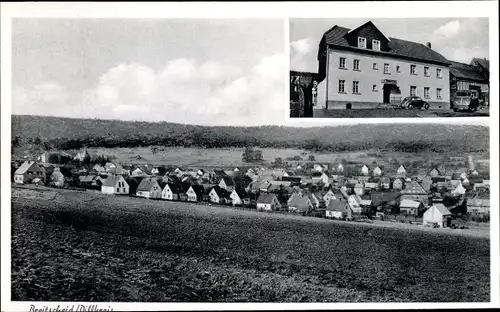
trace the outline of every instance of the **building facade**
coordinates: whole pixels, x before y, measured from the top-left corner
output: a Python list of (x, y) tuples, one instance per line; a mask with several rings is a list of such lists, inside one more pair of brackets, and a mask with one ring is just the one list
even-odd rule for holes
[(423, 44), (387, 37), (370, 21), (352, 30), (336, 25), (324, 34), (319, 45), (318, 59), (319, 67), (319, 80), (326, 85), (325, 90), (325, 109), (336, 109), (376, 108), (398, 105), (406, 96), (419, 96), (430, 104), (431, 108), (438, 109), (450, 109), (449, 78), (449, 62), (442, 55), (431, 49), (431, 44)]
[(477, 92), (477, 97), (484, 101), (486, 105), (489, 105), (489, 73), (485, 72), (484, 68), (479, 66), (477, 59), (473, 59), (470, 65), (468, 64), (456, 62), (451, 62), (450, 71), (450, 87), (451, 99), (454, 99), (454, 94), (458, 91), (473, 91)]

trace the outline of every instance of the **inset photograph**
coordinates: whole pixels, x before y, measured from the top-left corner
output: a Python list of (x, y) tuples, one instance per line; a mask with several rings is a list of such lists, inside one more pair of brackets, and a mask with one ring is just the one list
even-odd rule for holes
[(442, 18), (382, 19), (301, 19), (290, 19), (290, 117), (372, 118), (399, 117), (450, 117), (489, 116), (489, 26), (487, 18)]

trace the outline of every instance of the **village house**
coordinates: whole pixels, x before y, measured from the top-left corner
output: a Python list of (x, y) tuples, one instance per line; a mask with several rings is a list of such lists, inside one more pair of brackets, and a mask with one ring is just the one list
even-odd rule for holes
[(480, 214), (486, 214), (490, 213), (490, 201), (489, 196), (479, 195), (472, 198), (468, 199), (467, 200), (467, 213)]
[(357, 183), (354, 187), (354, 192), (355, 194), (360, 196), (364, 195), (365, 191), (365, 187), (364, 184), (360, 183)]
[[(457, 91), (472, 91), (476, 93), (477, 98), (484, 99), (486, 103), (489, 103), (489, 78), (481, 72), (480, 68), (482, 67), (475, 58), (471, 62), (471, 64), (467, 64), (458, 62), (451, 61), (450, 70), (450, 96), (453, 100)], [(473, 65), (475, 59), (476, 66)]]
[(403, 187), (403, 182), (400, 178), (396, 178), (392, 183), (392, 189), (395, 190), (401, 190)]
[(422, 202), (426, 207), (428, 203), (428, 194), (424, 189), (418, 182), (414, 181), (413, 181), (409, 183), (407, 183), (405, 188), (401, 192), (401, 200), (413, 200)]
[(107, 162), (104, 167), (106, 171), (107, 172), (112, 171), (110, 170), (116, 169), (117, 165), (111, 162)]
[[(361, 214), (363, 211), (363, 209), (361, 205), (361, 198), (360, 196), (353, 195), (349, 196), (347, 202), (353, 214)], [(342, 198), (337, 199), (340, 200), (342, 200)]]
[(294, 192), (287, 201), (288, 209), (291, 212), (295, 212), (302, 213), (310, 211), (313, 209), (313, 205), (308, 195), (301, 195), (298, 193)]
[(215, 187), (212, 187), (208, 194), (210, 202), (220, 204), (225, 204), (230, 203), (233, 201), (230, 197), (230, 193), (224, 189), (218, 186), (213, 186)]
[(399, 206), (401, 199), (401, 194), (398, 192), (392, 192), (373, 192), (370, 194), (371, 202), (371, 206), (377, 210), (386, 212), (395, 213), (399, 210)]
[(25, 161), (19, 168), (15, 170), (14, 175), (14, 182), (18, 184), (27, 184), (31, 183), (35, 179), (40, 179), (40, 181), (45, 181), (45, 173), (43, 168), (33, 161)]
[(402, 165), (400, 165), (400, 166), (397, 170), (396, 176), (399, 177), (406, 177), (406, 168)]
[(439, 177), (441, 174), (437, 168), (433, 168), (430, 173), (430, 177), (435, 178), (435, 177)]
[(421, 179), (420, 182), (419, 182), (423, 189), (428, 193), (431, 191), (432, 184), (433, 184), (431, 179), (425, 177)]
[(382, 171), (380, 167), (377, 166), (373, 171), (373, 175), (376, 176), (380, 176), (382, 175)]
[(65, 185), (66, 179), (65, 175), (62, 173), (60, 167), (56, 167), (50, 177), (50, 184), (55, 187), (62, 187)]
[(423, 211), (425, 209), (423, 203), (420, 201), (413, 200), (409, 199), (402, 199), (400, 203), (400, 212), (401, 214), (418, 216), (422, 210)]
[(101, 190), (102, 193), (106, 194), (127, 195), (129, 194), (129, 186), (123, 177), (124, 176), (113, 176), (109, 175), (102, 183)]
[(281, 205), (276, 195), (272, 193), (261, 193), (257, 200), (257, 202), (256, 207), (258, 211), (270, 211), (279, 210), (281, 209)]
[(325, 103), (317, 103), (327, 109), (357, 109), (376, 108), (383, 104), (396, 105), (407, 96), (420, 96), (434, 109), (450, 109), (449, 82), (449, 63), (446, 58), (432, 49), (430, 43), (423, 44), (389, 37), (380, 31), (370, 20), (369, 21), (356, 28), (350, 29), (336, 25), (324, 33), (319, 45), (318, 56), (318, 81), (325, 91)]
[(162, 188), (156, 178), (144, 178), (142, 180), (137, 188), (136, 194), (137, 196), (152, 199), (158, 199), (162, 197)]
[(444, 205), (440, 204), (435, 204), (426, 210), (423, 215), (423, 224), (424, 226), (428, 225), (437, 224), (438, 227), (449, 227), (451, 224), (451, 218), (452, 214)]
[(451, 192), (452, 195), (458, 195), (460, 196), (465, 194), (466, 192), (466, 190), (462, 184), (460, 180), (458, 184), (457, 185)]
[(250, 200), (249, 196), (244, 189), (236, 189), (231, 192), (230, 197), (232, 201), (232, 205), (235, 206), (249, 205), (250, 204)]
[(203, 200), (205, 191), (203, 187), (204, 186), (196, 185), (191, 185), (187, 191), (186, 193), (187, 197), (187, 200), (191, 202), (198, 202)]
[(98, 173), (102, 173), (106, 172), (106, 168), (105, 167), (100, 165), (101, 164), (95, 164), (92, 168), (92, 170)]
[(229, 192), (232, 192), (235, 188), (235, 183), (233, 178), (227, 176), (223, 176), (220, 181), (218, 185), (220, 187), (223, 189), (224, 189)]
[[(366, 191), (377, 190), (378, 190), (379, 186), (379, 183), (373, 182), (366, 182), (364, 185)], [(361, 195), (363, 195), (362, 193)]]
[(380, 187), (381, 189), (386, 190), (390, 189), (390, 183), (391, 185), (390, 181), (391, 182), (389, 177), (381, 177), (380, 181), (379, 184), (380, 182)]
[(178, 184), (170, 183), (166, 183), (162, 191), (161, 198), (167, 200), (179, 200), (180, 198), (179, 196), (182, 191), (182, 186)]
[(87, 175), (85, 176), (80, 176), (78, 177), (80, 185), (84, 188), (90, 189), (95, 187), (96, 175)]
[(365, 165), (364, 164), (360, 170), (361, 174), (361, 175), (368, 176), (369, 174), (369, 168)]
[(353, 212), (345, 200), (341, 199), (331, 199), (329, 202), (328, 206), (326, 208), (325, 215), (327, 218), (344, 219), (351, 219), (353, 214)]

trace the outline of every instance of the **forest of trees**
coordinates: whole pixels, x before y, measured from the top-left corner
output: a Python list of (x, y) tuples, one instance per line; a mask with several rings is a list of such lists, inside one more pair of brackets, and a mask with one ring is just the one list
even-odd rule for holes
[(84, 145), (88, 147), (127, 147), (150, 146), (176, 146), (213, 148), (228, 147), (257, 147), (292, 148), (305, 149), (318, 152), (325, 151), (335, 152), (354, 151), (373, 149), (406, 152), (420, 152), (424, 151), (439, 152), (481, 152), (489, 150), (489, 128), (482, 126), (420, 124), (367, 124), (331, 127), (320, 127), (306, 128), (275, 126), (247, 127), (214, 127), (178, 124), (163, 122), (131, 122), (114, 120), (80, 119), (34, 116), (13, 116), (12, 117), (12, 146), (39, 145), (46, 150), (53, 148), (66, 150), (80, 148)]

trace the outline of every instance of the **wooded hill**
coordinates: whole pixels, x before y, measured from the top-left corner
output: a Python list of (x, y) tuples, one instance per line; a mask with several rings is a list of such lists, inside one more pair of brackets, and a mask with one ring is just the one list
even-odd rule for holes
[(484, 126), (429, 124), (372, 124), (326, 127), (312, 127), (308, 128), (277, 126), (244, 127), (224, 126), (213, 127), (160, 122), (135, 122), (115, 120), (81, 119), (20, 115), (12, 115), (12, 133), (13, 145), (36, 144), (41, 142), (49, 148), (70, 149), (79, 148), (85, 145), (89, 147), (129, 147), (158, 145), (213, 148), (218, 147), (243, 147), (250, 146), (261, 147), (294, 148), (322, 151), (352, 151), (372, 149), (411, 152), (431, 151), (436, 152), (479, 152), (489, 151), (489, 128)]

